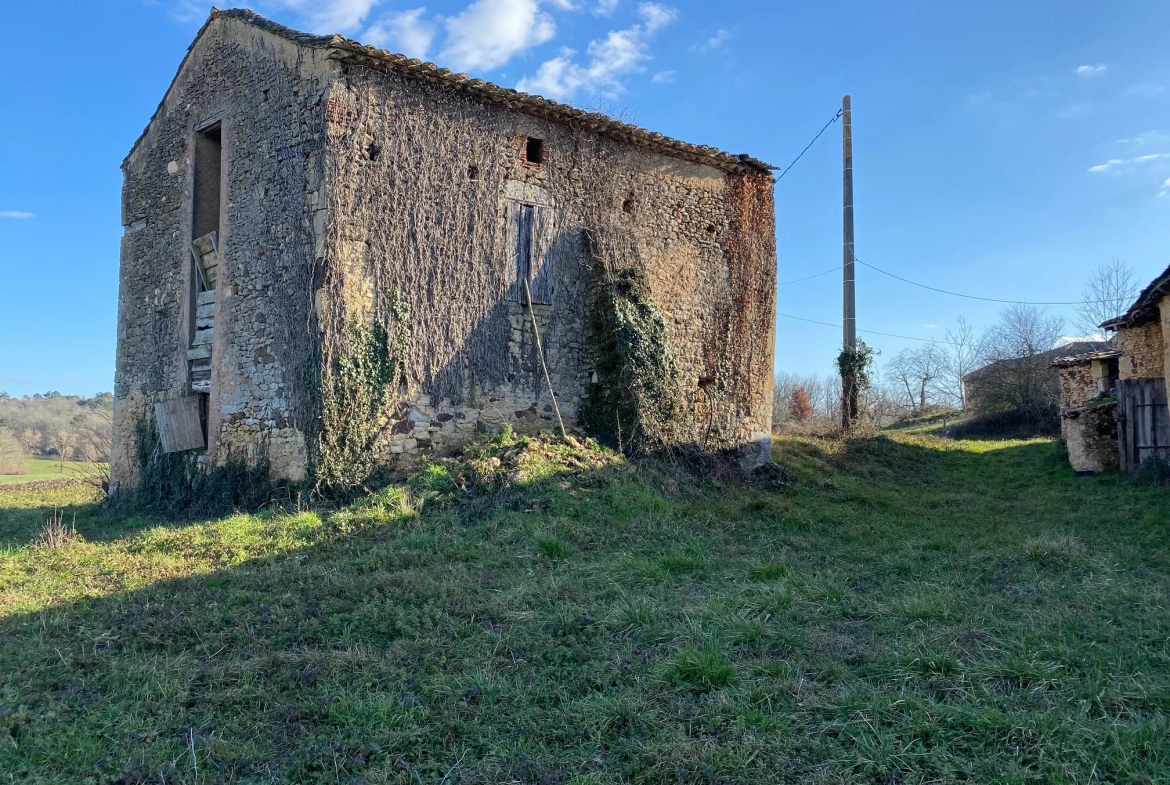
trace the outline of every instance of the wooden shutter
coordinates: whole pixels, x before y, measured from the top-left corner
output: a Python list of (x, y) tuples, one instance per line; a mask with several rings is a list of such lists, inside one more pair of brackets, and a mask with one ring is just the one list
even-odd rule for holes
[(196, 395), (159, 402), (154, 405), (154, 411), (159, 431), (162, 452), (167, 453), (207, 448), (201, 419), (200, 402)]
[(530, 281), (531, 301), (535, 304), (551, 305), (553, 293), (553, 248), (554, 240), (551, 221), (552, 213), (551, 209), (546, 207), (534, 207), (532, 226), (532, 256), (530, 266)]

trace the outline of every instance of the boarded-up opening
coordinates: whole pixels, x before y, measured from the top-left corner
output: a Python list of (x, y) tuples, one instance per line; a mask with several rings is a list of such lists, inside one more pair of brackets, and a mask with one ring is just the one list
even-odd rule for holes
[(549, 226), (550, 208), (513, 201), (509, 199), (506, 204), (506, 215), (509, 256), (506, 274), (507, 290), (506, 298), (510, 301), (525, 304), (551, 305), (553, 292)]
[(188, 354), (190, 387), (192, 392), (207, 396), (211, 393), (212, 351), (216, 305), (216, 285), (222, 258), (219, 242), (220, 224), (221, 181), (223, 173), (221, 127), (217, 124), (195, 134), (192, 215), (191, 265), (193, 301), (191, 311), (193, 318), (189, 326), (191, 338)]
[(159, 433), (161, 450), (166, 453), (207, 448), (203, 420), (203, 407), (202, 396), (190, 396), (161, 402), (154, 404), (154, 411)]
[(195, 134), (192, 232), (191, 239), (202, 237), (212, 232), (218, 232), (220, 227), (220, 215), (222, 160), (221, 130), (219, 124)]

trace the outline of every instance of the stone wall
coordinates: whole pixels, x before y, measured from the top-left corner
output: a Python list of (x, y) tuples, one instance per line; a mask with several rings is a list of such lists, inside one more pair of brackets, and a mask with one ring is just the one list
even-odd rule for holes
[(304, 422), (307, 366), (314, 342), (307, 326), (316, 251), (323, 250), (324, 92), (335, 67), (321, 54), (236, 19), (214, 18), (190, 50), (162, 104), (123, 165), (123, 236), (121, 253), (112, 481), (132, 485), (136, 480), (136, 430), (155, 401), (191, 394), (186, 356), (193, 330), (194, 271), (191, 254), (194, 133), (220, 121), (224, 168), (220, 183), (220, 244), (222, 255), (217, 291), (206, 461), (217, 465), (230, 457), (253, 458), (262, 450), (267, 453), (276, 474), (296, 479), (305, 473)]
[(1119, 373), (1121, 379), (1161, 378), (1164, 374), (1165, 346), (1163, 336), (1163, 328), (1159, 319), (1137, 326), (1118, 330), (1118, 340), (1122, 355), (1119, 361)]
[(1116, 416), (1117, 406), (1115, 401), (1084, 408), (1072, 413), (1065, 413), (1061, 420), (1071, 467), (1078, 473), (1098, 473), (1117, 468), (1119, 464), (1119, 453)]
[(1099, 395), (1099, 388), (1088, 361), (1078, 365), (1061, 367), (1058, 369), (1061, 391), (1061, 410), (1084, 406), (1087, 402)]
[[(411, 341), (405, 360), (404, 396), (381, 422), (380, 450), (397, 460), (457, 444), (472, 435), (510, 426), (522, 431), (555, 428), (556, 414), (531, 325), (534, 310), (555, 401), (570, 426), (595, 376), (585, 331), (597, 281), (597, 261), (590, 256), (588, 231), (603, 228), (629, 238), (646, 269), (654, 299), (664, 315), (693, 434), (715, 433), (737, 444), (766, 441), (770, 423), (775, 282), (774, 223), (770, 175), (734, 175), (713, 167), (683, 162), (393, 73), (350, 64), (344, 84), (330, 93), (330, 180), (335, 218), (330, 273), (323, 285), (323, 299), (332, 304), (333, 332), (342, 336), (347, 320), (388, 320), (390, 303), (404, 300), (410, 311)], [(519, 201), (536, 205), (541, 226), (536, 263), (550, 265), (552, 287), (548, 304), (529, 307), (512, 296), (509, 215)], [(543, 140), (543, 159), (538, 165), (525, 159), (526, 138)], [(718, 379), (724, 398), (713, 407), (708, 399)], [(712, 410), (728, 422), (711, 424)]]

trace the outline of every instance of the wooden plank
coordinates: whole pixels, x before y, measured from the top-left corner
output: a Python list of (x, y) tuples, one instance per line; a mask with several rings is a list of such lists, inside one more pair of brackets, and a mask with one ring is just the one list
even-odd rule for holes
[(196, 318), (201, 319), (205, 318), (209, 319), (213, 319), (215, 314), (215, 303), (213, 302), (205, 304), (197, 304), (196, 309)]
[(191, 361), (210, 358), (212, 353), (210, 344), (205, 344), (197, 347), (193, 347), (188, 351), (187, 356), (188, 360)]
[(216, 301), (216, 290), (209, 290), (207, 291), (199, 292), (196, 296), (196, 300), (197, 306), (204, 306), (209, 304), (213, 305)]
[(210, 253), (214, 253), (218, 251), (217, 232), (211, 232), (192, 241), (192, 246), (200, 257)]
[(533, 211), (531, 275), (531, 298), (533, 303), (538, 304), (551, 305), (553, 294), (553, 255), (551, 223), (552, 214), (550, 208), (536, 207)]
[(209, 316), (205, 317), (197, 316), (196, 323), (196, 327), (197, 331), (200, 330), (210, 329), (214, 328), (214, 316)]
[(206, 445), (200, 417), (200, 402), (198, 397), (189, 396), (160, 402), (154, 405), (155, 417), (158, 424), (162, 452), (167, 453), (196, 449), (204, 449)]
[(214, 328), (207, 328), (203, 329), (197, 329), (195, 336), (192, 342), (192, 347), (205, 344), (211, 344), (214, 336)]

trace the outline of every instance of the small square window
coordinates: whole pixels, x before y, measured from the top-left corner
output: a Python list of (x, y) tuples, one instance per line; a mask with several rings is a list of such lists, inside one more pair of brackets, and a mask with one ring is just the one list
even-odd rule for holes
[(525, 160), (527, 163), (539, 165), (544, 163), (544, 141), (541, 139), (528, 137), (526, 141), (525, 150)]

